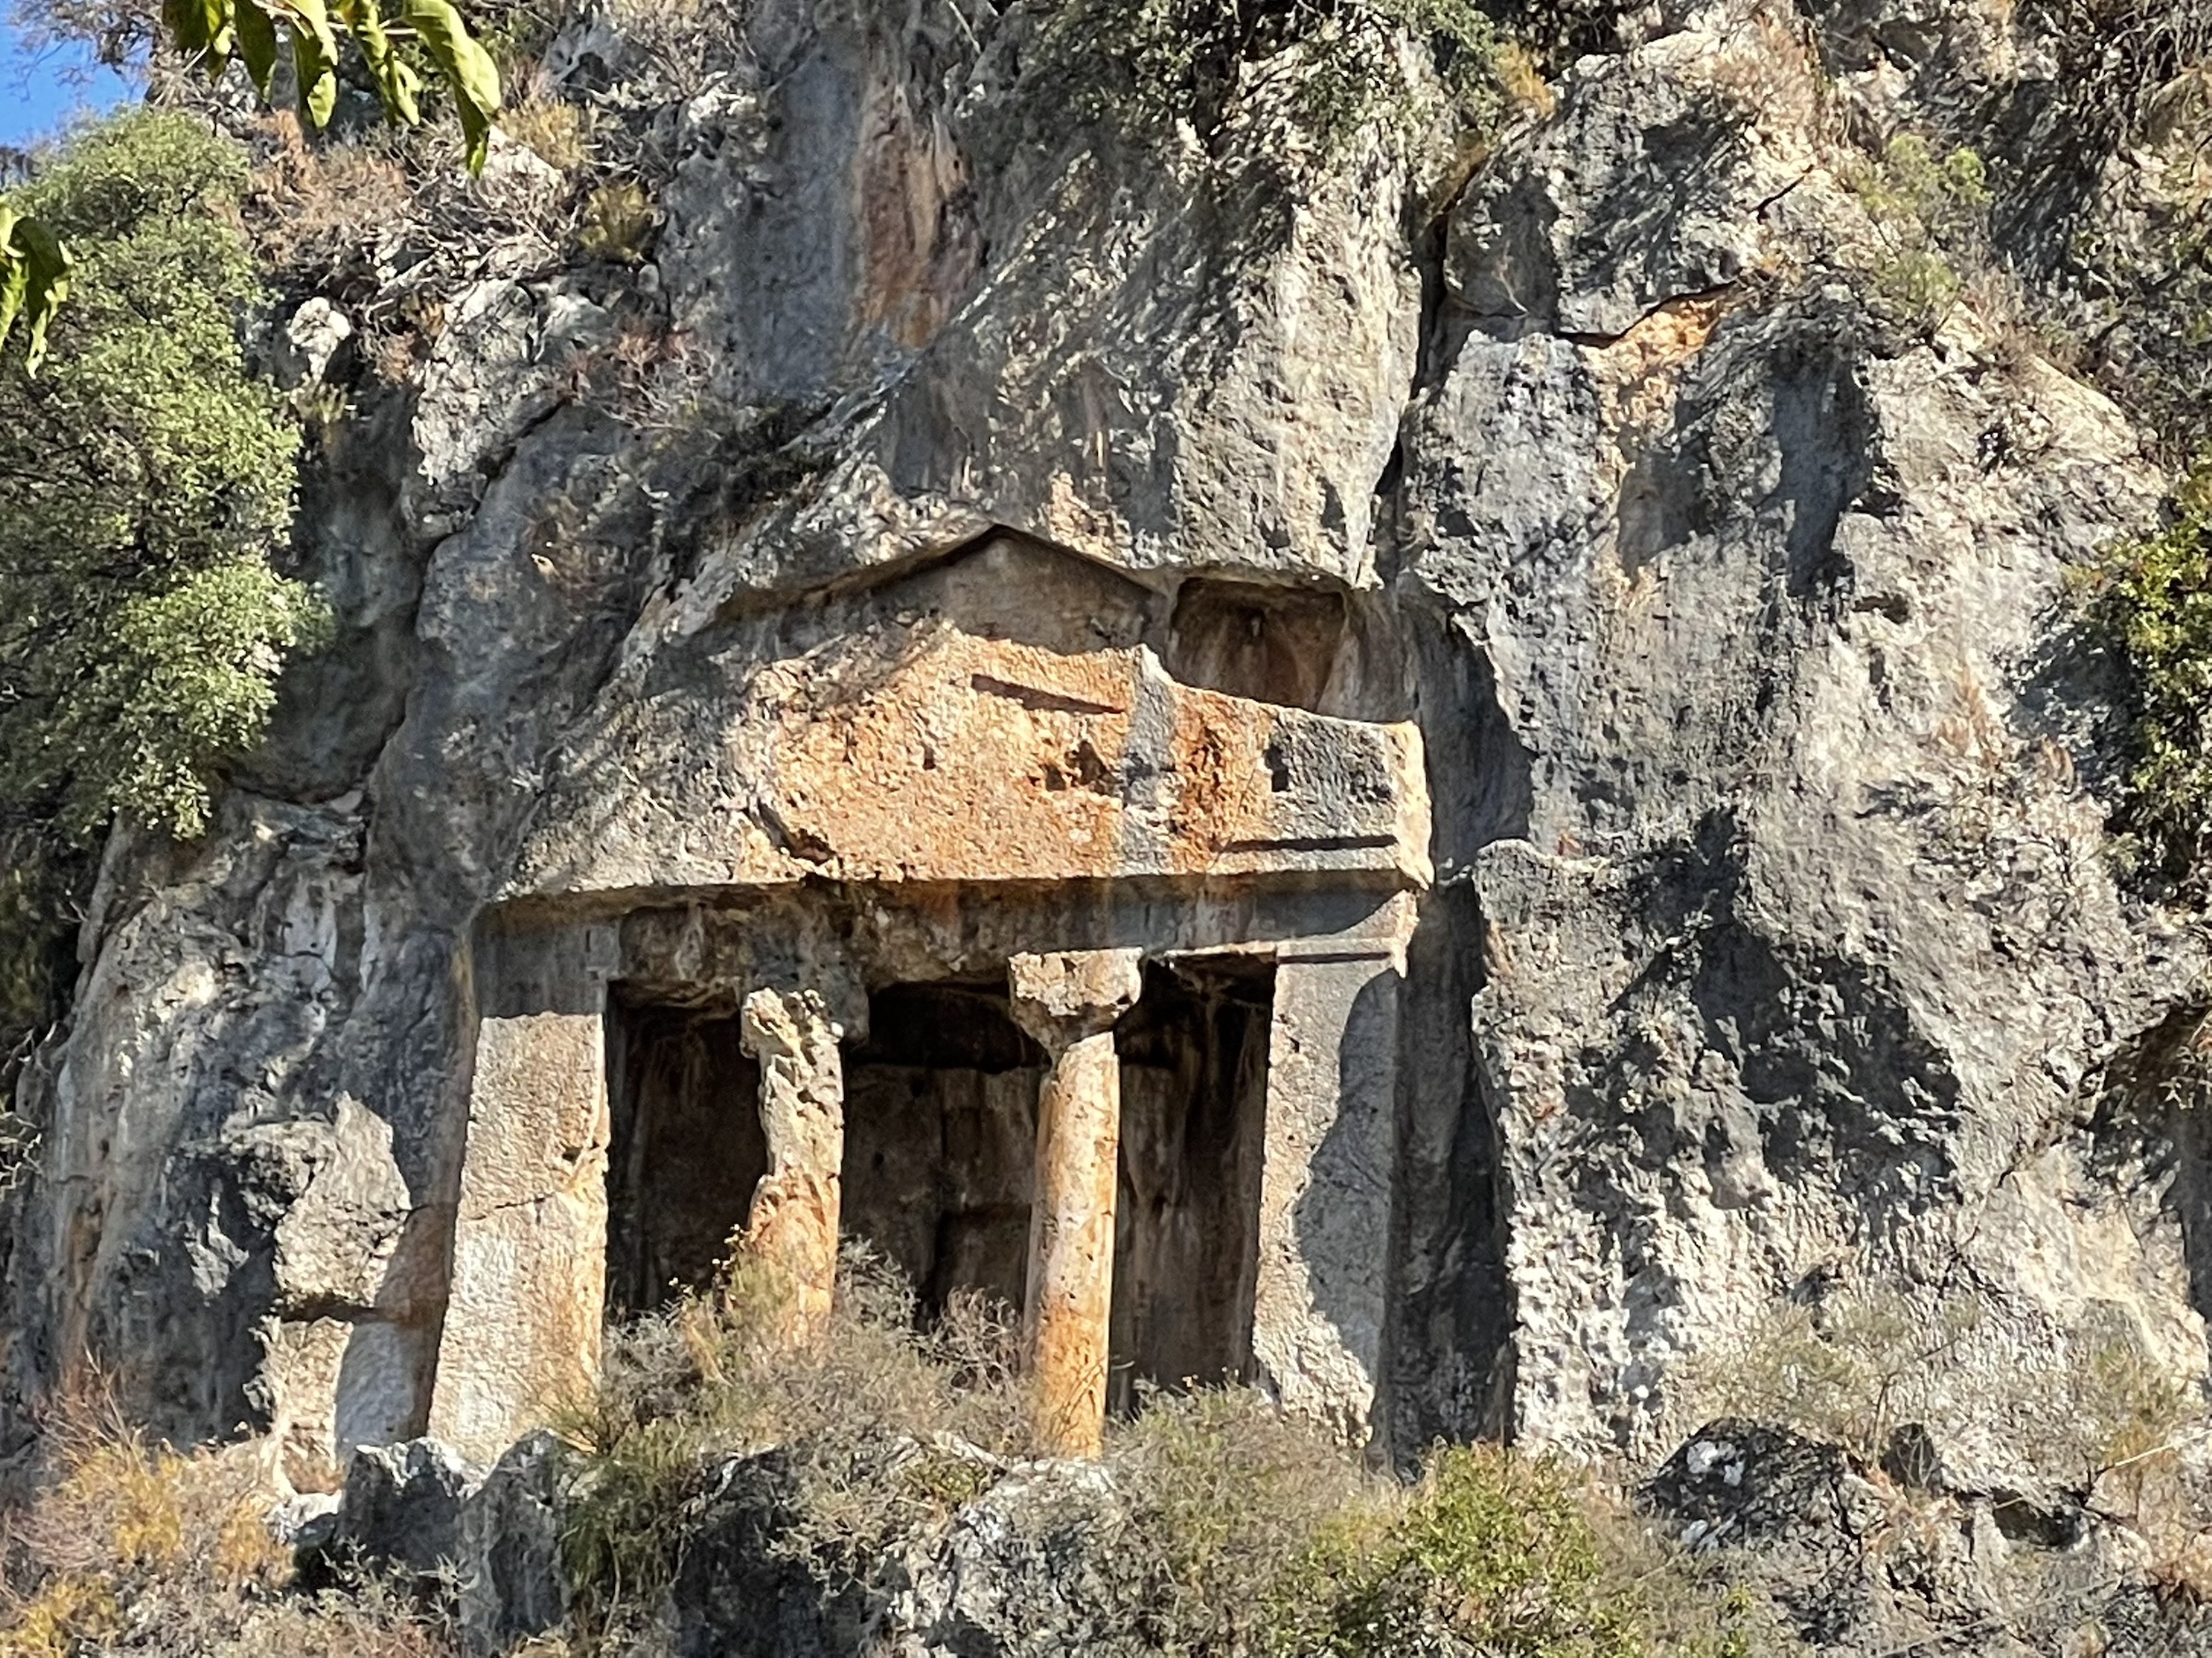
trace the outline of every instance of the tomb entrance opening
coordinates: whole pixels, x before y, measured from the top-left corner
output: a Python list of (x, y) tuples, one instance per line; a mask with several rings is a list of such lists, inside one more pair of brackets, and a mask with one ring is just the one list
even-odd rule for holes
[(1231, 956), (1147, 966), (1141, 999), (1116, 1026), (1121, 1089), (1119, 1190), (1114, 1270), (1110, 1406), (1125, 1415), (1133, 1408), (1139, 1381), (1171, 1386), (1252, 1380), (1252, 1331), (1264, 1140), (1272, 962)]
[(768, 1160), (758, 1104), (760, 1066), (741, 1049), (740, 1011), (732, 1004), (688, 1005), (654, 998), (619, 982), (609, 989), (606, 1053), (609, 1108), (606, 1301), (609, 1316), (618, 1320), (655, 1309), (680, 1292), (709, 1284), (746, 1218)]
[(972, 1289), (1018, 1310), (1025, 1294), (1041, 1053), (1010, 1017), (1003, 984), (893, 985), (871, 995), (868, 1038), (846, 1051), (846, 1140), (843, 1164), (844, 1233), (866, 1241), (907, 1274), (925, 1320), (937, 1316), (955, 1290)]

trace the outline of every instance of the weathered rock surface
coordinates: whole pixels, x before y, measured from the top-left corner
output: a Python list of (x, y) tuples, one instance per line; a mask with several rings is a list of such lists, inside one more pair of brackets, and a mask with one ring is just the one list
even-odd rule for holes
[[(710, 1493), (692, 1527), (668, 1615), (672, 1646), (680, 1654), (740, 1658), (841, 1658), (864, 1652), (972, 1654), (975, 1658), (1042, 1658), (1060, 1653), (1141, 1654), (1160, 1649), (1145, 1629), (1148, 1600), (1161, 1592), (1144, 1551), (1116, 1545), (1117, 1528), (1128, 1521), (1110, 1477), (1095, 1465), (1061, 1462), (1002, 1466), (955, 1445), (928, 1453), (976, 1460), (986, 1488), (946, 1521), (910, 1536), (869, 1579), (831, 1594), (805, 1562), (780, 1543), (788, 1522), (788, 1471), (780, 1453), (731, 1460), (710, 1481)], [(895, 1444), (885, 1447), (893, 1469), (919, 1447)]]
[(560, 1551), (567, 1450), (552, 1434), (541, 1431), (526, 1437), (499, 1459), (461, 1509), (458, 1613), (463, 1637), (471, 1652), (501, 1653), (526, 1639), (557, 1630), (568, 1610), (568, 1585)]
[(2124, 1531), (2078, 1508), (2068, 1515), (2024, 1515), (2016, 1502), (1917, 1497), (1870, 1480), (1839, 1448), (1771, 1426), (1732, 1419), (1706, 1425), (1665, 1462), (1642, 1492), (1645, 1505), (1698, 1551), (1728, 1550), (1737, 1575), (1770, 1598), (1793, 1631), (1814, 1651), (1893, 1652), (1951, 1646), (1998, 1658), (2086, 1650), (2122, 1654), (2195, 1654), (2212, 1649), (2212, 1624), (2187, 1598), (2162, 1598), (2145, 1588), (2138, 1545)]
[(393, 1446), (364, 1447), (351, 1457), (337, 1513), (333, 1542), (372, 1567), (399, 1569), (420, 1580), (434, 1580), (457, 1570), (469, 1555), (465, 1545), (465, 1512), (483, 1483), (482, 1474), (445, 1445), (426, 1439)]
[[(722, 948), (682, 912), (741, 882), (796, 894), (909, 881), (931, 895), (866, 946), (986, 979), (1047, 913), (1097, 948), (1164, 890), (1243, 925), (1250, 877), (1305, 902), (1363, 881), (1416, 917), (1394, 1004), (1327, 1053), (1331, 1078), (1394, 1089), (1394, 1148), (1313, 1136), (1379, 1235), (1342, 1239), (1298, 1190), (1271, 1219), (1270, 1281), (1357, 1255), (1357, 1286), (1293, 1283), (1313, 1374), (1350, 1362), (1386, 1450), (1486, 1431), (1652, 1468), (1715, 1411), (1714, 1380), (1781, 1309), (1881, 1292), (1931, 1331), (1970, 1302), (1976, 1316), (1925, 1367), (1931, 1453), (1976, 1491), (2050, 1491), (2064, 1376), (2101, 1343), (2200, 1392), (2212, 1227), (2195, 1125), (2156, 1087), (2149, 1063), (2200, 1009), (2203, 929), (2124, 888), (2107, 854), (2118, 772), (2114, 670), (2069, 624), (2067, 569), (2153, 518), (2162, 484), (2129, 419), (1971, 303), (1903, 321), (1871, 296), (1883, 235), (1847, 176), (1832, 100), (1893, 124), (1959, 119), (1942, 63), (1981, 87), (2042, 73), (2029, 19), (1956, 25), (1971, 54), (1907, 51), (1915, 31), (1835, 27), (1852, 59), (1824, 64), (1787, 7), (1667, 6), (1557, 77), (1552, 112), (1523, 111), (1462, 190), (1378, 153), (1267, 212), (1189, 143), (1151, 152), (1046, 100), (1028, 19), (764, 0), (744, 64), (714, 65), (677, 93), (606, 25), (578, 26), (547, 58), (572, 95), (649, 123), (666, 157), (657, 236), (635, 270), (491, 249), (403, 390), (365, 379), (303, 499), (303, 558), (339, 612), (339, 643), (292, 674), (279, 728), (193, 846), (117, 833), (86, 926), (73, 1020), (27, 1074), (41, 1167), (12, 1208), (6, 1388), (19, 1408), (98, 1355), (129, 1407), (173, 1436), (269, 1431), (304, 1460), (411, 1437), (466, 1378), (454, 1334), (486, 1308), (541, 1299), (573, 1341), (483, 1364), (566, 1383), (601, 1303), (557, 1210), (602, 1177), (607, 1102), (581, 1089), (511, 1140), (534, 1161), (508, 1184), (469, 1174), (471, 1080), (539, 1039), (486, 997), (488, 916), (623, 925), (668, 967)], [(1857, 1475), (1779, 1441), (1725, 1455), (1705, 1435), (1675, 1455), (1667, 1500), (1695, 1524), (1713, 1468), (1781, 1464), (1855, 1536)], [(363, 374), (345, 303), (317, 296), (280, 333), (289, 375)], [(568, 395), (628, 326), (665, 349), (642, 406)], [(1918, 1627), (1850, 1589), (1832, 1640), (1870, 1651)], [(929, 1567), (933, 1605), (967, 1607), (1016, 1562)], [(1929, 1628), (2013, 1614), (1947, 1588), (1916, 1612)], [(1997, 1535), (1974, 1517), (1930, 1557), (1940, 1576)], [(792, 957), (826, 963), (849, 942), (820, 917)], [(990, 881), (1033, 882), (1036, 910), (991, 908)], [(547, 1498), (518, 1468), (505, 1498), (536, 1515)], [(456, 1222), (491, 1240), (459, 1270)]]
[[(2159, 1021), (2201, 962), (2201, 939), (2128, 904), (2101, 854), (2105, 667), (2069, 630), (2060, 586), (2067, 565), (2144, 518), (2158, 486), (2115, 408), (2037, 361), (2013, 361), (1969, 311), (1914, 334), (1884, 325), (1849, 283), (1865, 213), (1817, 163), (1805, 93), (1775, 42), (1746, 49), (1721, 14), (1643, 48), (1577, 66), (1532, 168), (1463, 203), (1448, 277), (1472, 312), (1455, 359), (1410, 412), (1405, 491), (1408, 580), (1433, 593), (1481, 649), (1526, 774), (1525, 817), (1456, 862), (1481, 912), (1486, 978), (1474, 997), (1479, 1087), (1496, 1122), (1513, 1311), (1514, 1423), (1532, 1438), (1650, 1456), (1683, 1432), (1680, 1358), (1753, 1328), (1775, 1297), (1826, 1284), (1972, 1285), (1984, 1320), (1954, 1355), (1954, 1432), (1977, 1437), (1994, 1379), (2106, 1309), (2122, 1309), (2139, 1348), (2176, 1375), (2202, 1373), (2202, 1324), (2177, 1272), (2194, 1220), (2180, 1192), (2106, 1178), (2093, 1118), (2097, 1071)], [(1587, 230), (1602, 201), (1652, 204), (1627, 237)], [(1767, 55), (1756, 95), (1742, 90), (1743, 50)]]
[(363, 1573), (393, 1577), (449, 1611), (467, 1652), (495, 1654), (559, 1628), (568, 1610), (569, 1589), (559, 1544), (571, 1454), (551, 1433), (539, 1430), (512, 1446), (487, 1473), (438, 1440), (426, 1439), (357, 1450), (337, 1497), (298, 1498), (270, 1518), (273, 1534), (295, 1547), (308, 1585)]

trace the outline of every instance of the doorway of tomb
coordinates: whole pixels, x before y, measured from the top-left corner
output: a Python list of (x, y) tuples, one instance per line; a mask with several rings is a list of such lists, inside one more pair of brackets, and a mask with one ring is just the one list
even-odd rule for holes
[(606, 1042), (610, 1119), (607, 1191), (606, 1306), (609, 1317), (621, 1320), (664, 1305), (682, 1292), (709, 1285), (748, 1216), (756, 1188), (766, 1170), (767, 1151), (758, 1112), (758, 1064), (742, 1052), (738, 1009), (726, 1002), (688, 1005), (618, 983), (610, 988)]
[(1119, 1180), (1110, 1340), (1110, 1410), (1130, 1415), (1143, 1383), (1172, 1388), (1250, 1381), (1253, 1372), (1253, 1328), (1274, 970), (1271, 961), (1229, 955), (1147, 963), (1141, 996), (1116, 1028), (1122, 1094)]
[[(1249, 1379), (1273, 968), (1266, 961), (1214, 956), (1147, 967), (1142, 996), (1116, 1029), (1123, 1095), (1111, 1335), (1110, 1406), (1126, 1415), (1145, 1382), (1170, 1387)], [(1018, 1311), (1026, 1287), (1038, 1094), (1046, 1056), (1011, 1019), (1003, 989), (994, 983), (894, 985), (872, 994), (868, 1040), (847, 1050), (842, 1233), (865, 1241), (906, 1273), (925, 1324), (941, 1316), (954, 1293), (972, 1290)]]
[(974, 1291), (1018, 1314), (1025, 1289), (1038, 1096), (1045, 1055), (1012, 1020), (1002, 985), (943, 982), (892, 985), (870, 996), (868, 1037), (845, 1051), (845, 1150), (841, 1173), (842, 1236), (864, 1240), (903, 1272), (914, 1290), (921, 1320), (933, 1323), (956, 1291)]

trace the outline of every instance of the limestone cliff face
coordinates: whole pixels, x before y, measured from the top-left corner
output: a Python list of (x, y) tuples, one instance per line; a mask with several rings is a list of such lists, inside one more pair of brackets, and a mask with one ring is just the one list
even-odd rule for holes
[[(1850, 181), (1849, 120), (1923, 111), (1896, 56), (1832, 62), (1786, 7), (1660, 7), (1616, 50), (1578, 60), (1479, 158), (1361, 157), (1324, 185), (1278, 198), (1189, 142), (1162, 153), (1071, 117), (1034, 70), (1025, 16), (765, 0), (744, 58), (676, 86), (614, 28), (577, 26), (548, 58), (557, 80), (649, 133), (665, 171), (642, 264), (553, 263), (525, 235), (484, 248), (408, 388), (380, 384), (334, 337), (328, 298), (289, 320), (292, 372), (346, 380), (354, 398), (303, 497), (304, 557), (341, 615), (340, 643), (293, 674), (280, 728), (194, 846), (116, 837), (86, 926), (75, 1014), (27, 1085), (42, 1148), (11, 1222), (9, 1388), (28, 1400), (94, 1352), (162, 1432), (269, 1428), (304, 1452), (418, 1433), (441, 1383), (495, 920), (672, 917), (739, 882), (846, 894), (905, 879), (948, 895), (1003, 879), (1044, 896), (925, 948), (864, 902), (824, 925), (823, 960), (876, 926), (873, 963), (1052, 948), (1095, 884), (1210, 895), (1220, 916), (1354, 882), (1410, 895), (1394, 1021), (1365, 1032), (1395, 1075), (1377, 1231), (1325, 1247), (1372, 1263), (1379, 1328), (1357, 1337), (1386, 1444), (1494, 1432), (1654, 1465), (1701, 1421), (1714, 1369), (1785, 1306), (1879, 1292), (1932, 1321), (1973, 1305), (1926, 1409), (1962, 1478), (2037, 1478), (2033, 1412), (1986, 1409), (1999, 1383), (2115, 1331), (2175, 1378), (2203, 1378), (2207, 1211), (2185, 1124), (2114, 1081), (2192, 1012), (2206, 953), (2200, 929), (2123, 891), (2106, 854), (2116, 770), (2112, 670), (2070, 625), (2066, 568), (2154, 518), (2162, 484), (2125, 417), (1970, 301), (1903, 323), (1874, 303), (1885, 234)], [(586, 1123), (505, 1198), (534, 1225), (604, 1176), (604, 1132)], [(1066, 769), (994, 773), (992, 723), (1052, 723)], [(2035, 42), (1988, 24), (1975, 75), (2032, 79)], [(526, 206), (544, 169), (510, 145), (483, 189)], [(575, 395), (631, 342), (649, 347), (626, 396)], [(595, 1324), (599, 1279), (527, 1286)], [(400, 226), (379, 296), (334, 298), (373, 311), (410, 283)], [(826, 748), (821, 709), (861, 710)]]

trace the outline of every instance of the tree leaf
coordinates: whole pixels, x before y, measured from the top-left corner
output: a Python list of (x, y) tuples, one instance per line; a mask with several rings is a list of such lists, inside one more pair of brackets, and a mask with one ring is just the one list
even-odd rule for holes
[(16, 242), (25, 249), (30, 272), (22, 315), (27, 328), (25, 361), (27, 372), (35, 374), (45, 357), (47, 333), (51, 319), (70, 291), (73, 260), (61, 242), (45, 225), (35, 219), (21, 219), (16, 226)]
[(22, 322), (26, 329), (25, 372), (35, 374), (46, 354), (46, 335), (53, 314), (69, 293), (72, 261), (64, 245), (46, 225), (0, 204), (0, 348), (4, 348), (16, 323)]
[(300, 109), (317, 129), (326, 126), (334, 110), (338, 89), (336, 73), (337, 45), (323, 0), (266, 0), (271, 15), (286, 22), (291, 36)]
[(420, 78), (393, 50), (382, 19), (379, 0), (337, 0), (335, 13), (338, 23), (350, 33), (359, 48), (386, 110), (388, 119), (411, 127), (420, 122), (417, 95)]
[(338, 90), (334, 50), (325, 51), (327, 36), (320, 37), (296, 24), (289, 27), (299, 84), (300, 109), (315, 128), (326, 127), (334, 111)]
[(406, 0), (403, 19), (413, 28), (454, 93), (464, 131), (467, 165), (472, 173), (480, 173), (487, 157), (491, 120), (500, 108), (502, 95), (497, 67), (488, 53), (470, 35), (457, 10), (447, 0)]
[(204, 54), (210, 75), (219, 74), (229, 55), (233, 45), (233, 10), (231, 0), (164, 0), (163, 16), (179, 47), (188, 54)]
[(4, 202), (0, 202), (0, 349), (4, 349), (6, 340), (27, 300), (30, 271), (27, 257), (15, 244), (15, 232), (20, 216)]
[(235, 17), (235, 35), (238, 54), (260, 99), (265, 104), (269, 99), (278, 43), (276, 31), (269, 15), (256, 0), (241, 0)]

